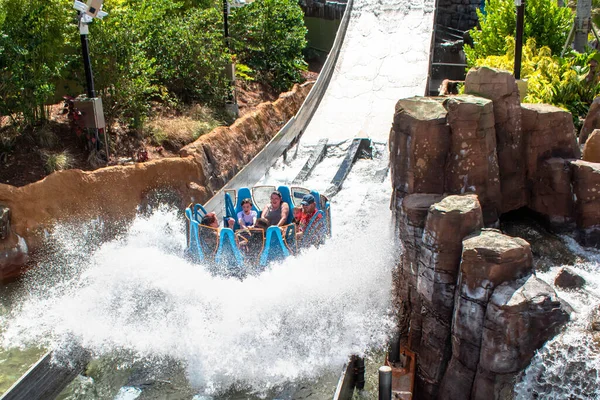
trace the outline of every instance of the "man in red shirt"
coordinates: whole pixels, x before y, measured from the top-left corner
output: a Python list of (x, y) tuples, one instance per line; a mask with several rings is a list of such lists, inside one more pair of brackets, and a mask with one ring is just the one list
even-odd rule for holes
[[(298, 227), (301, 233), (305, 231), (309, 224), (311, 220), (317, 211), (316, 206), (314, 195), (308, 194), (303, 197), (303, 199), (301, 203), (303, 212), (300, 219), (300, 223)], [(320, 213), (316, 219), (316, 221), (321, 219), (322, 215)]]

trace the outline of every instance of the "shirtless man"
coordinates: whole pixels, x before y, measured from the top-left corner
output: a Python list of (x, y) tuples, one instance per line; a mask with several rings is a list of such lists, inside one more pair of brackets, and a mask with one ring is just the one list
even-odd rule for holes
[(261, 216), (269, 221), (270, 226), (276, 225), (277, 226), (283, 226), (286, 224), (288, 216), (290, 211), (287, 203), (282, 202), (282, 194), (278, 191), (273, 191), (270, 197), (270, 203), (264, 207)]

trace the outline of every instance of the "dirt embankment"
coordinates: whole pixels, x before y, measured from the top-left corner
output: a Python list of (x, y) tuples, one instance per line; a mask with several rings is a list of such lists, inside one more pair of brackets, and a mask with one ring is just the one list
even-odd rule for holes
[(165, 158), (132, 165), (107, 167), (93, 171), (69, 170), (56, 172), (41, 180), (22, 187), (0, 184), (0, 206), (10, 207), (12, 236), (0, 242), (0, 279), (6, 279), (18, 275), (24, 262), (25, 246), (18, 246), (17, 235), (24, 239), (29, 252), (35, 252), (41, 244), (44, 230), (49, 230), (55, 222), (86, 220), (99, 217), (108, 221), (119, 221), (134, 218), (138, 205), (145, 203), (148, 194), (158, 189), (166, 189), (177, 193), (179, 206), (184, 207), (191, 202), (205, 202), (267, 144), (278, 131), (298, 110), (314, 83), (310, 82), (302, 85), (295, 85), (291, 91), (281, 94), (276, 101), (261, 103), (253, 112), (247, 112), (231, 126), (217, 128), (181, 150), (181, 157)]

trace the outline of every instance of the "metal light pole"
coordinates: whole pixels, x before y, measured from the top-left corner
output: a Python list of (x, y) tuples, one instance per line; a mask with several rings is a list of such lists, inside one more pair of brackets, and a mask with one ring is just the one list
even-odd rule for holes
[(80, 38), (82, 49), (82, 56), (86, 79), (87, 99), (76, 101), (76, 108), (82, 111), (83, 119), (85, 127), (92, 130), (94, 136), (92, 143), (97, 151), (100, 150), (99, 130), (103, 133), (105, 143), (106, 159), (108, 163), (109, 157), (108, 137), (104, 131), (105, 124), (101, 99), (96, 97), (93, 76), (89, 51), (89, 43), (88, 39), (89, 31), (89, 24), (96, 18), (102, 18), (108, 15), (106, 12), (101, 11), (103, 0), (88, 0), (87, 4), (77, 0), (75, 0), (73, 6), (78, 12), (78, 26), (80, 33)]
[(523, 38), (524, 22), (524, 18), (525, 0), (515, 0), (515, 4), (517, 9), (516, 30), (515, 39), (515, 48), (514, 71), (514, 75), (516, 79), (520, 79), (521, 68), (522, 52)]

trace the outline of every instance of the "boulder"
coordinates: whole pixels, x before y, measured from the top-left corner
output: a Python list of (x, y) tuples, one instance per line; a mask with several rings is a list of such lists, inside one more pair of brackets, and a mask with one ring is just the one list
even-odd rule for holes
[(3, 240), (7, 239), (10, 233), (10, 210), (9, 208), (4, 206), (0, 206), (0, 241)]
[(522, 104), (522, 126), (525, 150), (526, 174), (527, 179), (531, 184), (538, 179), (538, 171), (545, 160), (552, 158), (579, 159), (580, 153), (574, 132), (574, 127), (571, 114), (561, 108), (545, 104)]
[(551, 286), (532, 275), (523, 279), (504, 283), (495, 289), (488, 305), (484, 325), (484, 331), (481, 348), (480, 366), (487, 371), (501, 374), (518, 372), (528, 365), (536, 350), (540, 348), (548, 339), (552, 338), (565, 323), (569, 321), (570, 308), (562, 303)]
[(594, 129), (594, 130), (585, 142), (585, 144), (583, 148), (583, 152), (582, 159), (589, 162), (600, 163), (600, 129)]
[(394, 120), (389, 139), (392, 182), (394, 192), (401, 192), (401, 198), (404, 194), (421, 193), (433, 193), (442, 194), (444, 190), (444, 171), (446, 159), (450, 143), (450, 130), (446, 122), (447, 112), (442, 104), (443, 98), (412, 97), (398, 101), (395, 108)]
[(573, 172), (573, 190), (575, 197), (575, 208), (576, 220), (578, 228), (584, 229), (599, 226), (600, 224), (600, 163), (593, 163), (580, 160), (570, 162)]
[(498, 162), (496, 154), (496, 136), (494, 128), (494, 117), (492, 101), (479, 97), (464, 95), (449, 98), (443, 103), (448, 112), (447, 120), (451, 130), (451, 141), (445, 169), (445, 192), (455, 194), (472, 192), (477, 194), (483, 211), (484, 219), (487, 225), (496, 223), (498, 218), (501, 200), (501, 195)]
[(470, 69), (465, 80), (465, 93), (480, 96), (492, 100), (493, 106), (497, 148), (497, 154), (501, 191), (501, 212), (503, 213), (520, 208), (527, 205), (527, 200), (525, 186), (525, 163), (523, 143), (523, 136), (521, 126), (521, 109), (518, 88), (514, 77), (511, 73), (486, 67)]
[(494, 289), (505, 282), (510, 282), (530, 275), (532, 270), (532, 257), (529, 244), (523, 239), (509, 237), (495, 230), (485, 229), (479, 233), (471, 236), (463, 241), (462, 257), (452, 325), (452, 359), (455, 359), (472, 374), (461, 373), (459, 377), (455, 372), (448, 371), (444, 376), (441, 386), (448, 388), (457, 384), (460, 388), (469, 387), (469, 390), (456, 395), (455, 399), (469, 399), (471, 391), (468, 382), (458, 382), (457, 378), (475, 376), (479, 363), (487, 306)]
[(578, 289), (583, 287), (586, 283), (585, 279), (573, 271), (569, 268), (561, 268), (554, 282), (555, 286), (565, 289)]
[(586, 143), (588, 138), (592, 132), (596, 129), (600, 128), (600, 97), (596, 97), (593, 101), (589, 109), (581, 129), (579, 133), (579, 144), (582, 145)]
[(531, 193), (531, 198), (529, 207), (533, 210), (541, 214), (553, 224), (565, 227), (574, 222), (574, 205), (571, 184), (572, 175), (571, 170), (570, 163), (564, 159), (560, 158), (550, 158), (541, 162), (536, 178), (534, 178)]
[(29, 259), (28, 248), (24, 239), (18, 235), (11, 232), (6, 239), (0, 241), (0, 282), (10, 280), (19, 277), (23, 268)]

